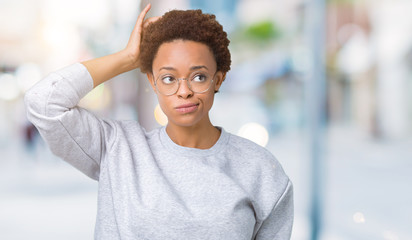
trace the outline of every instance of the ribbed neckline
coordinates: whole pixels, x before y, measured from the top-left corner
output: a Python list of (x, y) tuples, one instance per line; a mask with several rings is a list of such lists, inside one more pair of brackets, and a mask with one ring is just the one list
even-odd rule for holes
[(162, 127), (160, 130), (159, 135), (160, 133), (160, 139), (164, 147), (169, 151), (175, 154), (185, 156), (209, 156), (217, 153), (223, 149), (226, 146), (230, 136), (222, 127), (217, 127), (221, 132), (220, 136), (218, 140), (211, 148), (207, 149), (203, 149), (193, 148), (181, 146), (172, 141), (166, 131), (166, 127)]

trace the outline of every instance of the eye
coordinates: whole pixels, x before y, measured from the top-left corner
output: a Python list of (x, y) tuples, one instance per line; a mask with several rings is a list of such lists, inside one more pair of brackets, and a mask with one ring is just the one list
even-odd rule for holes
[(176, 80), (174, 77), (170, 76), (165, 76), (161, 78), (161, 81), (162, 83), (167, 85), (172, 84), (177, 81)]
[(192, 82), (201, 83), (205, 82), (207, 79), (207, 77), (203, 74), (199, 74), (195, 75), (192, 79)]

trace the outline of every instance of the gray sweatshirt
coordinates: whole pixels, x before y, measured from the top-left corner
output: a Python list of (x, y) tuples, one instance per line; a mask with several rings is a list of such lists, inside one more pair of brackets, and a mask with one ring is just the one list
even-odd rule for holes
[(230, 240), (271, 239), (281, 240), (290, 239), (293, 220), (293, 201), (292, 184), (279, 163), (271, 153), (264, 148), (250, 141), (227, 132), (221, 127), (221, 136), (214, 146), (209, 149), (204, 150), (179, 146), (170, 139), (164, 127), (147, 132), (135, 121), (118, 121), (99, 118), (92, 113), (76, 105), (93, 87), (93, 81), (87, 69), (79, 62), (49, 75), (29, 90), (25, 96), (29, 120), (35, 125), (53, 153), (60, 157), (99, 183), (98, 196), (98, 209), (95, 230), (95, 239), (147, 239), (154, 240), (177, 239), (226, 239)]

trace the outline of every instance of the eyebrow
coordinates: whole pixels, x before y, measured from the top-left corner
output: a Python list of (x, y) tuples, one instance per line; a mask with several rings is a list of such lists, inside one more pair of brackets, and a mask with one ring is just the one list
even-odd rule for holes
[[(190, 67), (190, 70), (196, 70), (204, 68), (204, 69), (209, 70), (206, 66), (202, 65), (197, 65), (199, 66), (194, 66)], [(159, 70), (159, 71), (164, 70), (169, 70), (176, 71), (176, 69), (172, 67), (166, 66), (165, 67), (161, 67)]]
[(204, 68), (207, 70), (209, 69), (205, 66), (203, 65), (199, 65), (201, 66), (194, 66), (189, 69), (192, 70), (196, 70)]

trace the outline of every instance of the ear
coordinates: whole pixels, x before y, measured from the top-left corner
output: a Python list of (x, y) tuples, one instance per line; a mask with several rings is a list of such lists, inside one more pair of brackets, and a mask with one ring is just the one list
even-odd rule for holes
[(155, 81), (154, 78), (153, 74), (150, 72), (146, 74), (149, 81), (151, 85), (154, 92), (156, 93)]
[(218, 92), (222, 84), (225, 79), (226, 75), (227, 74), (220, 71), (218, 71), (215, 76), (215, 92)]

